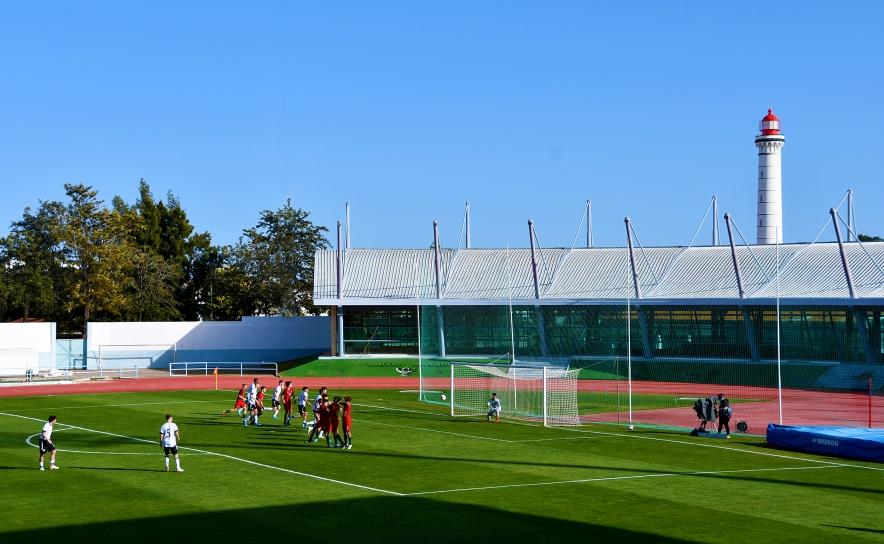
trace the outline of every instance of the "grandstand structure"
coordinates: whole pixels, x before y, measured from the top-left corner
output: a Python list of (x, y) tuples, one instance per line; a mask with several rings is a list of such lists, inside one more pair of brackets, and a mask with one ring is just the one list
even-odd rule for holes
[(417, 306), (439, 309), (425, 312), (421, 321), (433, 321), (440, 334), (425, 334), (423, 341), (443, 356), (489, 355), (510, 352), (510, 333), (496, 334), (481, 323), (509, 329), (509, 306), (513, 308), (516, 358), (608, 357), (625, 350), (626, 307), (629, 302), (635, 335), (631, 340), (631, 356), (640, 360), (682, 360), (720, 358), (754, 362), (775, 359), (775, 305), (780, 298), (782, 359), (821, 363), (882, 364), (884, 324), (884, 242), (855, 242), (743, 246), (669, 247), (634, 249), (631, 260), (628, 248), (545, 249), (532, 255), (529, 249), (409, 250), (350, 249), (346, 251), (338, 296), (336, 251), (316, 252), (314, 302), (333, 307), (343, 323), (338, 349), (344, 353), (417, 353)]
[[(780, 394), (776, 390), (857, 393), (873, 388), (877, 395), (884, 381), (884, 242), (842, 242), (834, 243), (685, 247), (671, 247), (393, 250), (373, 249), (326, 250), (315, 253), (315, 303), (332, 307), (332, 334), (338, 355), (403, 354), (459, 360), (474, 357), (585, 369), (585, 377), (624, 378), (627, 358), (631, 381), (665, 384), (648, 390), (677, 398), (710, 394), (725, 386), (747, 398), (768, 401)], [(831, 423), (861, 425), (866, 421), (864, 400), (850, 399), (847, 407)], [(810, 409), (816, 397), (796, 398), (790, 414)], [(778, 420), (769, 411), (761, 419)]]

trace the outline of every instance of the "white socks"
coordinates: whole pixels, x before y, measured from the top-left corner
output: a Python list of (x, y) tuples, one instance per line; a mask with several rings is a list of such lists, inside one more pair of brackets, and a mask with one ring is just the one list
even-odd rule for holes
[(165, 458), (165, 465), (168, 470), (170, 464), (169, 462), (169, 458), (167, 455)]
[(180, 459), (176, 457), (175, 460), (177, 470), (178, 469), (180, 469)]

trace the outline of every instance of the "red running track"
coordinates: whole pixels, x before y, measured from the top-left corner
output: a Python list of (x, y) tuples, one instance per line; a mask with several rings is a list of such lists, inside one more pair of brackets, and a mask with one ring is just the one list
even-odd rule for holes
[[(761, 402), (733, 403), (732, 431), (738, 421), (747, 421), (751, 433), (762, 434), (768, 423), (778, 422), (777, 389), (758, 387), (633, 381), (632, 388), (634, 393), (669, 395), (673, 397), (673, 407), (633, 411), (633, 422), (687, 428), (697, 427), (698, 420), (689, 401), (675, 406), (675, 398), (697, 398), (721, 393), (734, 398), (765, 399)], [(869, 424), (868, 406), (869, 398), (867, 393), (836, 393), (783, 389), (783, 423), (795, 425), (835, 425), (865, 427)], [(8, 385), (0, 387), (0, 397), (60, 395), (160, 391), (210, 390), (215, 388), (215, 376), (172, 377), (80, 382), (47, 385), (33, 384)], [(324, 386), (335, 389), (418, 389), (419, 377), (311, 377), (307, 378), (282, 378), (292, 381), (297, 389), (307, 385), (312, 389)], [(233, 390), (257, 377), (267, 385), (275, 385), (277, 378), (265, 375), (259, 376), (218, 376), (218, 389)], [(579, 380), (578, 391), (615, 393), (618, 387), (615, 380)], [(884, 398), (875, 395), (872, 399), (872, 426), (884, 424)], [(424, 387), (445, 391), (451, 386), (449, 378), (428, 378), (424, 380)], [(588, 422), (617, 422), (617, 412), (581, 416), (582, 420)], [(627, 421), (626, 404), (627, 382), (620, 382), (620, 391), (624, 402), (620, 416), (622, 421)]]
[[(160, 391), (205, 390), (215, 389), (215, 376), (210, 376), (192, 377), (141, 378), (128, 380), (89, 381), (47, 385), (37, 383), (5, 386), (0, 387), (0, 397), (60, 395)], [(416, 377), (375, 377), (353, 378), (340, 377), (318, 378), (309, 378), (281, 378), (285, 381), (292, 381), (296, 389), (307, 386), (313, 389), (323, 386), (340, 389), (418, 389), (420, 380)], [(244, 383), (250, 383), (256, 377), (271, 388), (276, 385), (279, 378), (265, 374), (254, 376), (218, 376), (218, 389), (236, 390)], [(424, 380), (426, 386), (438, 388), (447, 387), (451, 384), (448, 379), (433, 378)]]
[[(689, 400), (676, 405), (676, 398), (699, 398), (721, 393), (732, 398), (762, 399), (762, 402), (731, 403), (733, 413), (730, 430), (735, 431), (737, 421), (747, 421), (750, 433), (763, 435), (768, 424), (779, 422), (778, 392), (776, 388), (747, 386), (632, 381), (632, 393), (672, 395), (674, 407), (633, 411), (633, 422), (685, 428), (694, 428), (700, 423)], [(869, 396), (867, 392), (840, 393), (791, 389), (783, 389), (783, 425), (812, 425), (869, 427)], [(580, 380), (579, 391), (614, 393), (618, 384), (609, 380)], [(884, 399), (880, 396), (872, 396), (871, 427), (883, 424)], [(617, 422), (618, 414), (614, 412), (581, 416), (581, 420), (589, 422)], [(620, 391), (623, 402), (620, 415), (621, 422), (627, 422), (628, 416), (626, 402), (627, 382), (620, 382)]]

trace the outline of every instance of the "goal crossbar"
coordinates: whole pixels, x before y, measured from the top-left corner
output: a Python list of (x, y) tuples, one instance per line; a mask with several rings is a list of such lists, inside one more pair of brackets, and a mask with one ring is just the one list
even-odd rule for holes
[(489, 402), (493, 392), (501, 404), (498, 416), (540, 422), (546, 426), (569, 425), (580, 425), (577, 404), (577, 375), (580, 370), (569, 370), (558, 367), (523, 365), (500, 365), (455, 362), (451, 364), (450, 406), (451, 416), (489, 415)]

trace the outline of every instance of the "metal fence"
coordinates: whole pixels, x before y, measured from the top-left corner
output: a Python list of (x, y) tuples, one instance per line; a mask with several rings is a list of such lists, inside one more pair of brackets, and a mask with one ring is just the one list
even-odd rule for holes
[(258, 373), (269, 373), (274, 376), (278, 376), (278, 367), (277, 363), (261, 362), (177, 362), (169, 365), (169, 376), (181, 376), (202, 375), (207, 376), (214, 373), (216, 367), (219, 373), (244, 375)]

